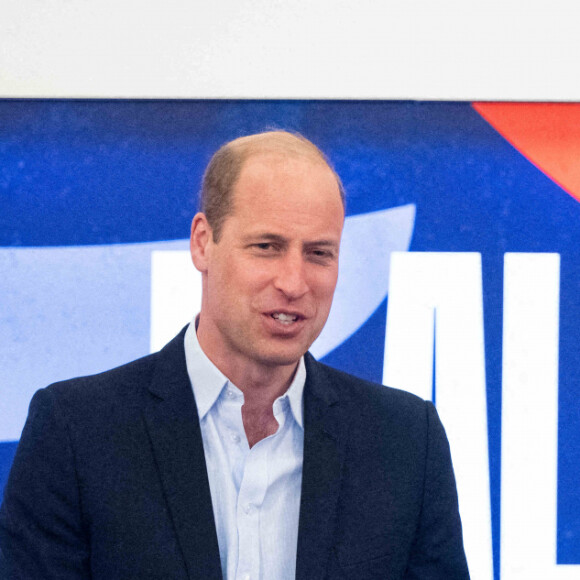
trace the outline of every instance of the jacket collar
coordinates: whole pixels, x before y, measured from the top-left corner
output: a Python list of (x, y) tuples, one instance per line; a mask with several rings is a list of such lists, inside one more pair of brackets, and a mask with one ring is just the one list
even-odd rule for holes
[(196, 405), (187, 373), (183, 343), (185, 329), (157, 355), (157, 365), (149, 388), (150, 396), (144, 409), (144, 416), (167, 502), (190, 580), (222, 580), (218, 543), (202, 440)]
[(308, 352), (305, 357), (307, 376), (304, 395), (305, 427), (303, 474), (299, 524), (296, 580), (315, 580), (324, 578), (335, 529), (337, 505), (341, 484), (344, 456), (344, 447), (348, 415), (346, 406), (341, 403), (335, 386), (328, 377), (324, 366), (316, 362)]

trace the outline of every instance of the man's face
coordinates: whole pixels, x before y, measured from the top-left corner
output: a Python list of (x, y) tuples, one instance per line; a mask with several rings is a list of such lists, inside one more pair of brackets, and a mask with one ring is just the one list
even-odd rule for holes
[(245, 163), (234, 189), (232, 214), (226, 218), (218, 243), (207, 241), (204, 272), (206, 276), (200, 326), (203, 330), (200, 342), (212, 360), (221, 368), (237, 364), (257, 364), (263, 366), (293, 365), (305, 353), (321, 331), (329, 314), (338, 274), (338, 257), (344, 212), (336, 179), (328, 167), (319, 162), (299, 157), (285, 157), (273, 154), (253, 156)]

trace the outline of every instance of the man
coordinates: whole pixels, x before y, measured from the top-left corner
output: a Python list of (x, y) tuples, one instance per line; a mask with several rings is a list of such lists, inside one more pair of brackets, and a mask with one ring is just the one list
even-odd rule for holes
[(222, 147), (209, 164), (202, 187), (202, 211), (192, 219), (191, 256), (202, 277), (202, 307), (198, 318), (162, 351), (106, 373), (56, 384), (35, 394), (14, 463), (0, 517), (0, 541), (8, 578), (108, 579), (161, 578), (300, 580), (355, 578), (468, 579), (453, 474), (446, 437), (433, 406), (407, 393), (365, 382), (317, 363), (307, 352), (327, 319), (337, 278), (344, 205), (341, 183), (318, 148), (302, 137), (283, 132), (271, 132), (238, 139)]

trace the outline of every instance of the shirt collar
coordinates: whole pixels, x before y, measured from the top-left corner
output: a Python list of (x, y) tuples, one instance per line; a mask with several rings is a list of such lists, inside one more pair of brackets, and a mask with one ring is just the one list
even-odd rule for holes
[(204, 418), (211, 408), (215, 403), (228, 380), (210, 360), (201, 348), (197, 340), (195, 318), (186, 330), (184, 341), (185, 354), (187, 370), (192, 386), (200, 421)]
[(281, 398), (287, 397), (289, 401), (291, 410), (295, 420), (299, 426), (303, 429), (303, 394), (306, 377), (306, 370), (303, 355), (299, 361), (297, 369), (291, 384), (287, 391)]
[[(196, 333), (196, 320), (194, 319), (186, 330), (184, 341), (186, 363), (188, 375), (192, 386), (200, 421), (204, 418), (216, 402), (224, 388), (229, 382), (228, 378), (214, 365), (201, 348)], [(306, 377), (306, 370), (303, 356), (301, 357), (292, 382), (286, 393), (276, 401), (287, 398), (294, 418), (298, 425), (303, 429), (303, 394)]]

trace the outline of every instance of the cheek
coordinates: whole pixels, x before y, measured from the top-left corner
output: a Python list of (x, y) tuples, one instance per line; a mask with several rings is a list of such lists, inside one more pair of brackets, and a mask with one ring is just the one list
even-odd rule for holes
[(239, 260), (234, 271), (232, 271), (232, 275), (238, 282), (242, 291), (248, 294), (256, 294), (269, 287), (272, 281), (276, 276), (276, 266), (274, 261), (262, 260)]
[(213, 278), (214, 286), (220, 285), (222, 287), (234, 290), (238, 288), (242, 290), (245, 284), (245, 281), (248, 276), (248, 269), (243, 259), (238, 259), (233, 255), (226, 256), (213, 264), (213, 268), (209, 270), (209, 275)]
[(253, 264), (249, 264), (243, 260), (239, 260), (229, 264), (227, 269), (221, 270), (220, 275), (221, 283), (224, 289), (223, 293), (227, 294), (230, 302), (239, 306), (250, 303), (251, 304), (255, 298), (259, 297), (261, 291), (268, 286), (268, 282), (270, 275), (268, 271)]
[(326, 272), (320, 273), (311, 281), (311, 288), (314, 294), (319, 300), (331, 302), (333, 297), (336, 286), (338, 273), (336, 270), (332, 272)]
[(215, 266), (208, 271), (208, 290), (207, 295), (211, 302), (216, 313), (226, 314), (230, 315), (232, 311), (239, 309), (241, 295), (243, 290), (239, 280), (239, 277), (231, 263), (223, 262)]

